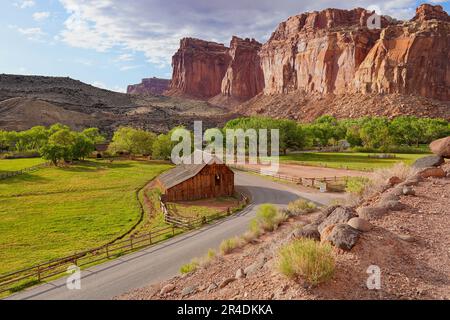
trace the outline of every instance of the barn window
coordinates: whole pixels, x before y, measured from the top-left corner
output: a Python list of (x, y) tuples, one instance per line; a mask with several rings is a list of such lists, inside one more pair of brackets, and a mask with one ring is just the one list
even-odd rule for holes
[(216, 174), (215, 177), (215, 184), (216, 186), (220, 186), (221, 180), (221, 179), (220, 175)]

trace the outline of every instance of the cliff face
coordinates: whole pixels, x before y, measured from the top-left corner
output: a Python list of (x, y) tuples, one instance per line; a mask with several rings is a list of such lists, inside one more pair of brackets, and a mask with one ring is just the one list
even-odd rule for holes
[(237, 37), (233, 37), (230, 44), (229, 54), (231, 59), (225, 76), (222, 81), (221, 94), (225, 96), (234, 98), (238, 100), (247, 100), (259, 94), (264, 89), (264, 75), (261, 66), (259, 55), (259, 51), (262, 45), (253, 39), (246, 39), (244, 40)]
[(422, 5), (417, 10), (417, 14), (412, 20), (401, 25), (390, 26), (383, 30), (379, 39), (357, 71), (354, 84), (356, 91), (364, 93), (392, 93), (413, 94), (444, 101), (450, 101), (450, 29), (449, 16), (438, 6)]
[(185, 95), (200, 98), (208, 98), (213, 97), (221, 93), (221, 84), (227, 70), (230, 59), (228, 52), (228, 48), (221, 44), (190, 38), (183, 38), (180, 43), (180, 48), (176, 54), (172, 57), (173, 75), (169, 90), (166, 94), (173, 95)]
[(149, 78), (143, 79), (140, 84), (130, 85), (128, 86), (127, 91), (128, 94), (139, 94), (162, 95), (169, 88), (170, 80), (165, 79), (161, 79), (153, 77), (154, 78)]
[(270, 39), (263, 47), (261, 51), (261, 57), (265, 79), (265, 94), (286, 93), (301, 90), (308, 92), (333, 93), (342, 93), (347, 91), (353, 79), (355, 72), (378, 38), (380, 31), (370, 30), (366, 27), (368, 17), (373, 13), (359, 8), (350, 11), (334, 9), (328, 9), (323, 11), (303, 14), (289, 18), (286, 22), (281, 23)]
[(221, 44), (196, 39), (188, 38), (181, 40), (180, 48), (173, 58), (173, 78), (167, 95), (184, 95), (208, 99), (218, 96), (229, 97), (240, 101), (250, 99), (262, 91), (264, 84), (264, 79), (259, 56), (261, 44), (253, 39), (241, 39), (233, 36), (229, 48)]

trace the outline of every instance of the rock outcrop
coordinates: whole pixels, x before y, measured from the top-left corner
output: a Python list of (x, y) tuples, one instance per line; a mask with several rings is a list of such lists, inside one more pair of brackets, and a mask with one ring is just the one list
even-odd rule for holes
[(221, 94), (239, 100), (247, 100), (252, 98), (261, 92), (264, 87), (264, 75), (261, 66), (259, 55), (259, 51), (262, 45), (254, 39), (246, 39), (244, 40), (234, 36), (231, 41), (230, 46), (229, 53), (231, 60), (224, 78), (222, 81)]
[[(291, 17), (287, 21), (282, 22), (262, 49), (261, 56), (265, 80), (264, 94), (287, 93), (300, 90), (307, 92), (332, 93), (344, 93), (352, 83), (356, 71), (379, 37), (380, 30), (368, 30), (367, 25), (367, 19), (374, 13), (360, 8), (351, 10), (329, 9), (319, 12), (306, 13)], [(387, 20), (383, 19), (383, 24), (387, 25)]]
[(254, 39), (243, 39), (233, 36), (229, 48), (222, 44), (189, 38), (181, 40), (180, 48), (173, 58), (173, 78), (167, 95), (183, 95), (207, 99), (219, 96), (216, 100), (220, 100), (220, 96), (236, 99), (238, 101), (245, 101), (255, 96), (263, 90), (264, 84), (264, 79), (259, 56), (259, 51), (262, 45)]
[(215, 43), (192, 38), (185, 38), (180, 41), (180, 48), (172, 59), (173, 74), (170, 88), (167, 93), (169, 95), (182, 95), (200, 98), (211, 98), (221, 93), (222, 81), (227, 71), (230, 60), (229, 49), (222, 44)]
[(149, 78), (143, 79), (140, 84), (130, 85), (128, 86), (127, 91), (128, 94), (135, 94), (161, 95), (168, 89), (170, 84), (170, 80), (153, 77), (154, 78)]
[(422, 5), (417, 10), (416, 16), (410, 21), (402, 24), (389, 26), (381, 32), (380, 38), (361, 64), (356, 73), (354, 85), (356, 90), (363, 93), (390, 93), (413, 94), (444, 101), (450, 101), (450, 64), (450, 28), (449, 17), (441, 6)]

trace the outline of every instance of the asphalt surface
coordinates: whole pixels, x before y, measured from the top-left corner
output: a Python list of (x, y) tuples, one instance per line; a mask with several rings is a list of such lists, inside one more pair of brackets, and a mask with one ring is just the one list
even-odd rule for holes
[(149, 248), (124, 256), (120, 258), (82, 271), (81, 290), (69, 290), (66, 285), (66, 277), (32, 288), (9, 297), (8, 299), (66, 300), (97, 300), (110, 299), (134, 289), (171, 278), (177, 274), (180, 266), (188, 262), (193, 258), (202, 256), (211, 248), (218, 248), (222, 240), (242, 234), (246, 231), (249, 222), (255, 215), (259, 204), (270, 203), (282, 207), (299, 197), (306, 198), (320, 204), (326, 204), (330, 202), (330, 196), (325, 194), (311, 193), (304, 193), (291, 186), (275, 182), (255, 175), (238, 172), (236, 176), (236, 185), (246, 190), (252, 197), (252, 203), (245, 209), (237, 214), (197, 230), (186, 233)]

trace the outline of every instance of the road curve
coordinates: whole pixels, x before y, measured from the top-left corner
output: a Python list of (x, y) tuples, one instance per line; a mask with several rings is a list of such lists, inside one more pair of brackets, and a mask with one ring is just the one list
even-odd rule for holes
[(111, 299), (128, 291), (167, 279), (176, 275), (180, 266), (188, 262), (195, 257), (199, 257), (205, 254), (209, 248), (217, 248), (222, 240), (244, 233), (250, 220), (254, 217), (258, 206), (263, 203), (271, 203), (281, 207), (296, 199), (300, 196), (322, 204), (327, 204), (330, 200), (329, 195), (304, 193), (291, 186), (275, 182), (255, 175), (236, 172), (236, 185), (244, 188), (252, 195), (252, 203), (245, 209), (239, 213), (197, 230), (186, 233), (159, 244), (125, 256), (120, 258), (82, 271), (81, 290), (69, 290), (66, 286), (66, 277), (41, 285), (8, 297), (8, 299), (21, 300), (35, 299), (42, 300), (94, 300)]

